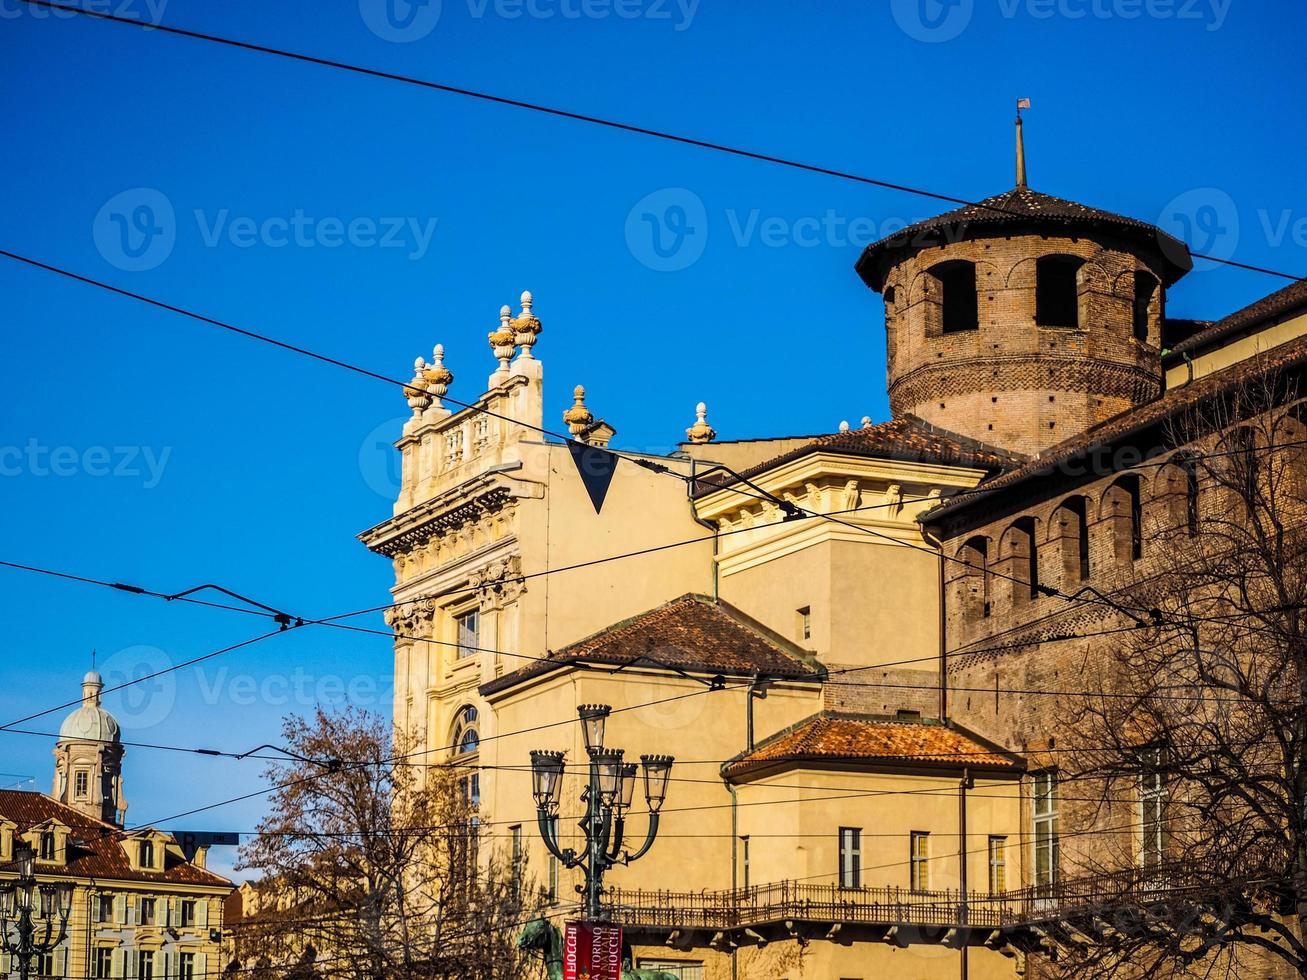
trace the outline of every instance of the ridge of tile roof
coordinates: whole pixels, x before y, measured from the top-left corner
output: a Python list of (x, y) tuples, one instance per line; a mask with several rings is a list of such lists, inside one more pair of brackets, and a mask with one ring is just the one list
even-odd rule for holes
[(39, 873), (70, 877), (87, 877), (105, 880), (231, 888), (232, 882), (222, 876), (165, 852), (165, 870), (161, 872), (134, 871), (121, 845), (122, 841), (138, 835), (147, 828), (129, 831), (96, 819), (41, 793), (17, 790), (0, 790), (0, 816), (17, 823), (17, 835), (54, 818), (71, 829), (68, 845), (68, 860), (64, 866)]
[(930, 524), (1003, 490), (1023, 483), (1031, 478), (1048, 476), (1060, 465), (1102, 445), (1134, 434), (1167, 421), (1200, 402), (1221, 394), (1256, 377), (1307, 365), (1307, 336), (1302, 336), (1204, 376), (1188, 384), (1167, 390), (1157, 399), (1117, 415), (1044, 451), (1017, 468), (983, 482), (973, 489), (949, 498), (918, 518), (921, 523)]
[(548, 652), (547, 657), (481, 685), (483, 696), (502, 691), (529, 679), (571, 666), (590, 664), (622, 667), (645, 664), (684, 672), (745, 676), (761, 673), (771, 677), (794, 678), (816, 677), (822, 670), (814, 657), (726, 602), (690, 593), (614, 624), (558, 650)]
[(1229, 314), (1175, 345), (1163, 358), (1164, 364), (1168, 366), (1181, 362), (1184, 354), (1235, 333), (1294, 310), (1299, 307), (1307, 307), (1307, 280), (1300, 280), (1289, 285)]
[(965, 235), (972, 227), (982, 231), (1003, 226), (1045, 222), (1083, 228), (1104, 228), (1149, 244), (1165, 261), (1168, 267), (1167, 286), (1193, 267), (1187, 245), (1153, 225), (1143, 221), (1050, 195), (1026, 187), (1018, 186), (1007, 191), (918, 222), (868, 245), (856, 263), (856, 269), (867, 285), (878, 291), (882, 284), (881, 258), (894, 252), (960, 240), (961, 236), (944, 234), (955, 229), (962, 229)]
[(1019, 773), (1025, 768), (1021, 757), (1002, 749), (961, 728), (936, 722), (905, 721), (825, 710), (759, 742), (751, 751), (746, 751), (723, 765), (722, 774), (729, 779), (787, 768), (803, 763), (880, 765), (893, 768), (924, 766), (955, 769), (963, 767)]
[[(1025, 462), (1025, 457), (933, 425), (911, 414), (906, 414), (871, 426), (822, 435), (801, 446), (744, 470), (740, 475), (748, 479), (784, 463), (823, 451), (846, 455), (914, 462), (925, 462), (981, 469), (994, 473), (1015, 468)], [(738, 482), (734, 475), (722, 473), (698, 480), (693, 495), (700, 497)]]

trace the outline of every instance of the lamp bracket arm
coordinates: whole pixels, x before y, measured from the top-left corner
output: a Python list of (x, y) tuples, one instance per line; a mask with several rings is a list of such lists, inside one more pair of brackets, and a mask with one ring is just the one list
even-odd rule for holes
[(611, 842), (611, 846), (607, 851), (605, 855), (607, 862), (610, 866), (617, 861), (621, 852), (625, 830), (625, 818), (619, 813), (615, 818)]
[(646, 840), (636, 853), (627, 855), (626, 860), (628, 864), (638, 860), (646, 854), (652, 846), (657, 835), (661, 815), (657, 812), (651, 812)]
[(537, 810), (539, 832), (548, 850), (552, 855), (570, 868), (574, 866), (574, 854), (570, 849), (565, 851), (560, 849), (551, 826), (551, 816), (546, 809), (541, 808)]

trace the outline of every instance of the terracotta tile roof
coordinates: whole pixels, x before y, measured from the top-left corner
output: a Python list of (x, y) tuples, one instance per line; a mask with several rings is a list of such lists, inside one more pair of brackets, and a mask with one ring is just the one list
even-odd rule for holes
[[(1015, 468), (1024, 462), (1024, 457), (940, 428), (908, 414), (868, 427), (822, 435), (797, 448), (745, 470), (742, 475), (749, 478), (792, 460), (819, 452), (854, 456), (941, 464), (980, 469), (993, 473)], [(701, 496), (737, 482), (731, 474), (716, 474), (698, 482), (694, 495)]]
[(1167, 284), (1173, 282), (1193, 266), (1186, 244), (1154, 226), (1140, 220), (1105, 211), (1022, 187), (1015, 187), (1008, 191), (919, 222), (867, 246), (857, 263), (857, 272), (871, 288), (879, 290), (883, 284), (883, 258), (904, 249), (928, 246), (961, 239), (1005, 226), (1062, 224), (1076, 229), (1103, 229), (1132, 238), (1152, 247), (1168, 265)]
[(165, 851), (165, 870), (160, 873), (132, 871), (121, 841), (133, 834), (85, 815), (43, 794), (28, 791), (0, 790), (0, 815), (17, 824), (16, 837), (30, 828), (51, 819), (56, 819), (71, 828), (68, 850), (68, 862), (59, 872), (72, 876), (109, 880), (201, 885), (213, 887), (232, 886), (229, 880)]
[(1242, 308), (1217, 321), (1175, 345), (1167, 354), (1165, 361), (1168, 365), (1179, 362), (1182, 354), (1208, 345), (1229, 335), (1307, 306), (1307, 281), (1299, 281), (1291, 284)]
[(824, 711), (762, 742), (755, 749), (732, 760), (722, 768), (727, 779), (797, 767), (804, 763), (820, 764), (823, 768), (841, 764), (859, 768), (969, 767), (1018, 773), (1025, 767), (1022, 760), (958, 728), (937, 723), (901, 722)]
[(1164, 424), (1184, 411), (1254, 378), (1307, 366), (1307, 336), (1295, 339), (1262, 354), (1239, 362), (1223, 370), (1204, 376), (1189, 384), (1168, 390), (1158, 399), (1116, 416), (1039, 454), (1019, 468), (995, 477), (972, 490), (952, 497), (919, 518), (920, 522), (929, 524), (963, 509), (976, 501), (990, 498), (996, 493), (1034, 478), (1045, 478), (1054, 473), (1059, 465), (1076, 459), (1097, 448), (1131, 436), (1152, 427)]
[(547, 658), (484, 684), (480, 689), (483, 696), (508, 688), (528, 679), (581, 663), (623, 667), (640, 663), (697, 673), (749, 676), (757, 672), (774, 677), (795, 678), (819, 675), (820, 667), (804, 652), (728, 604), (689, 593), (655, 609), (616, 624), (558, 651), (550, 651)]

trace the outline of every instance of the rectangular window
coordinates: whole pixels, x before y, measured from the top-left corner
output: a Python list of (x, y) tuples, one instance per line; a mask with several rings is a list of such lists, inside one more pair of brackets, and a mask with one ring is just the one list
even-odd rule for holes
[(140, 866), (144, 869), (152, 869), (154, 866), (154, 845), (152, 841), (148, 840), (139, 841), (139, 851), (138, 858)]
[[(548, 859), (548, 874), (547, 899), (551, 904), (558, 902), (559, 892), (560, 865), (558, 859), (550, 852)], [(550, 831), (554, 840), (558, 841), (558, 816), (549, 816)]]
[(747, 835), (741, 838), (742, 846), (742, 867), (743, 877), (742, 884), (745, 889), (750, 888), (750, 839)]
[(136, 976), (137, 980), (154, 980), (154, 953), (151, 951), (138, 951), (137, 956), (137, 969)]
[(196, 904), (194, 900), (182, 900), (180, 904), (180, 927), (194, 927), (196, 920)]
[(1146, 767), (1139, 777), (1139, 793), (1141, 812), (1141, 831), (1140, 864), (1146, 868), (1156, 867), (1162, 862), (1164, 829), (1163, 810), (1165, 795), (1165, 778), (1160, 770), (1161, 760), (1160, 750), (1153, 750), (1146, 755)]
[(914, 891), (926, 891), (929, 887), (929, 832), (913, 831), (910, 836), (910, 888)]
[(94, 950), (92, 961), (92, 977), (99, 979), (113, 977), (113, 956), (114, 950), (110, 948), (100, 947)]
[(1034, 852), (1034, 884), (1038, 887), (1049, 887), (1057, 882), (1059, 855), (1057, 798), (1056, 774), (1050, 770), (1033, 775), (1033, 799), (1032, 803)]
[[(56, 977), (53, 952), (38, 953), (35, 958), (36, 976), (42, 978), (52, 978)], [(15, 956), (15, 965), (17, 965), (16, 960)]]
[(109, 923), (113, 921), (114, 915), (114, 897), (109, 894), (102, 894), (98, 896), (96, 906), (96, 921), (99, 923)]
[(798, 634), (801, 640), (810, 640), (812, 635), (811, 610), (809, 606), (805, 606), (800, 608), (796, 611), (798, 623)]
[(1006, 836), (989, 836), (988, 842), (989, 890), (991, 894), (997, 894), (1006, 891)]
[(41, 860), (50, 861), (54, 861), (56, 857), (56, 846), (55, 837), (52, 832), (46, 832), (41, 834), (39, 845), (39, 856)]
[(844, 888), (861, 888), (861, 828), (841, 827), (839, 831), (839, 864), (840, 886)]
[(139, 911), (138, 924), (143, 925), (154, 925), (156, 922), (156, 900), (152, 898), (142, 898), (139, 902)]
[(183, 952), (179, 956), (178, 980), (195, 980), (195, 953)]
[(89, 773), (84, 770), (79, 770), (75, 773), (74, 780), (74, 794), (77, 799), (86, 799), (89, 791)]
[(473, 656), (479, 652), (480, 643), (479, 632), (479, 616), (478, 611), (474, 609), (455, 617), (457, 631), (458, 657), (462, 659)]
[(511, 848), (510, 883), (511, 892), (514, 898), (520, 896), (520, 885), (523, 872), (524, 858), (522, 830), (522, 825), (512, 825), (510, 829)]

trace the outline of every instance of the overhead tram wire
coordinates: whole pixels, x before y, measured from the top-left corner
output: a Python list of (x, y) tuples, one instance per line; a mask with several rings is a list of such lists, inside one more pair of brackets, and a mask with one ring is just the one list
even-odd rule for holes
[[(71, 12), (78, 15), (147, 31), (173, 35), (388, 81), (396, 82), (515, 109), (519, 109), (751, 160), (966, 207), (982, 206), (981, 202), (869, 176), (620, 121), (369, 67), (223, 36), (129, 18), (104, 11), (96, 11), (47, 0), (23, 0), (27, 5)], [(1304, 281), (1304, 277), (1264, 267), (1191, 251), (1190, 255), (1215, 263), (1273, 276), (1295, 282)], [(1029, 216), (999, 206), (982, 204), (989, 211), (1024, 217)]]
[[(28, 265), (210, 325), (410, 391), (414, 390), (408, 383), (321, 353), (175, 305), (0, 248), (0, 255)], [(776, 496), (753, 493), (731, 484), (722, 484), (720, 489), (777, 505), (791, 513), (823, 519), (892, 543), (928, 554), (1000, 578), (1027, 585), (1015, 576), (979, 568), (964, 560), (924, 545), (919, 545), (872, 529), (804, 508)], [(1081, 605), (1102, 604), (1140, 622), (1136, 613), (1146, 615), (1151, 611), (1142, 609), (1130, 610), (1088, 586), (1071, 595), (1044, 585), (1040, 590), (1044, 594)], [(477, 405), (460, 401), (446, 395), (441, 399), (462, 408), (540, 433), (568, 444), (576, 441), (571, 437), (543, 427), (510, 418)], [(640, 455), (603, 448), (602, 452), (692, 485), (699, 482), (695, 477), (677, 472)]]

